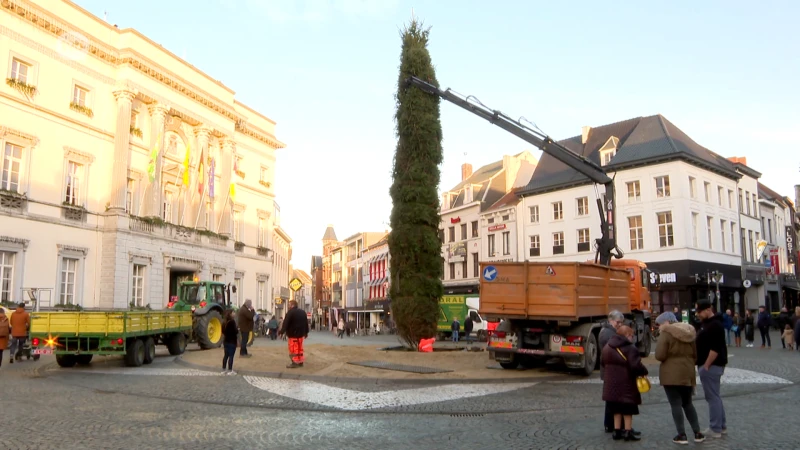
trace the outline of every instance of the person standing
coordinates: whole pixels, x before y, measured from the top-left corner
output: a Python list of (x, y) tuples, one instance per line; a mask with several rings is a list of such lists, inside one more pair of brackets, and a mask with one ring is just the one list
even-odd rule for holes
[(745, 338), (747, 343), (745, 347), (753, 348), (754, 344), (755, 321), (750, 310), (746, 310), (746, 313), (744, 321), (745, 325)]
[(282, 323), (281, 334), (288, 337), (288, 344), (290, 357), (292, 361), (286, 368), (294, 368), (303, 367), (304, 361), (304, 353), (303, 342), (308, 336), (309, 330), (306, 312), (299, 308), (297, 302), (293, 300), (289, 302), (289, 310), (284, 318)]
[(2, 364), (2, 359), (4, 351), (8, 348), (9, 339), (11, 332), (11, 328), (10, 323), (4, 309), (0, 308), (0, 367)]
[(338, 338), (343, 339), (345, 331), (345, 324), (344, 320), (340, 318), (337, 325), (338, 333)]
[[(598, 336), (600, 351), (601, 354), (607, 344), (612, 336), (616, 335), (618, 328), (623, 325), (624, 317), (621, 312), (614, 310), (608, 314), (606, 323), (604, 323)], [(614, 417), (609, 407), (609, 403), (606, 401), (604, 417), (604, 425), (606, 433), (612, 433), (614, 430)], [(604, 365), (601, 358), (600, 373), (601, 380), (604, 380)]]
[(731, 344), (731, 330), (733, 325), (733, 321), (730, 308), (723, 313), (722, 318), (723, 322), (723, 326), (725, 330), (726, 339), (726, 343), (729, 347)]
[(720, 392), (721, 378), (728, 362), (727, 347), (724, 334), (724, 328), (720, 317), (714, 314), (711, 302), (704, 301), (697, 304), (696, 310), (701, 323), (696, 340), (697, 356), (696, 363), (706, 400), (709, 407), (709, 419), (710, 425), (709, 430), (704, 434), (718, 439), (727, 432), (726, 414)]
[(733, 320), (732, 331), (734, 332), (735, 344), (736, 347), (741, 347), (741, 338), (742, 330), (744, 326), (744, 320), (740, 317), (738, 312), (734, 313)]
[[(780, 312), (777, 319), (778, 330), (785, 330), (788, 324), (790, 329), (794, 327), (791, 326), (791, 321), (788, 313), (788, 309), (785, 307), (783, 307)], [(782, 348), (787, 348), (787, 344), (793, 347), (793, 342), (787, 342), (781, 333), (781, 338)]]
[(471, 342), (470, 337), (470, 335), (473, 329), (474, 325), (472, 318), (468, 315), (467, 315), (465, 319), (464, 326), (464, 332), (465, 338), (468, 343)]
[(277, 318), (273, 315), (270, 319), (268, 323), (268, 333), (270, 337), (271, 340), (276, 340), (278, 332), (278, 322)]
[(250, 357), (247, 350), (247, 345), (249, 340), (249, 336), (253, 329), (255, 311), (252, 306), (252, 301), (248, 298), (239, 310), (238, 315), (238, 324), (241, 335), (240, 357)]
[(14, 360), (20, 360), (24, 345), (27, 339), (29, 326), (30, 326), (30, 316), (25, 309), (24, 303), (19, 303), (17, 309), (11, 316), (10, 320), (12, 341), (10, 355), (10, 363), (13, 364)]
[(458, 317), (454, 317), (452, 324), (451, 323), (452, 341), (455, 343), (457, 343), (459, 339), (460, 321), (459, 323)]
[(222, 364), (223, 372), (228, 375), (236, 375), (232, 368), (239, 337), (239, 333), (233, 313), (233, 310), (226, 310), (223, 328), (224, 342), (223, 340), (224, 351), (224, 355)]
[(765, 305), (759, 306), (759, 311), (757, 319), (757, 326), (759, 330), (762, 342), (761, 349), (764, 349), (766, 344), (766, 348), (771, 349), (771, 340), (769, 332), (769, 328), (772, 320), (770, 314), (766, 310)]
[(662, 363), (659, 368), (659, 379), (670, 404), (673, 420), (678, 433), (673, 439), (674, 443), (684, 445), (688, 444), (684, 421), (684, 413), (690, 424), (694, 433), (694, 441), (699, 443), (705, 441), (705, 436), (701, 433), (697, 414), (692, 402), (693, 389), (696, 385), (696, 374), (695, 370), (696, 354), (696, 332), (693, 326), (678, 321), (674, 314), (668, 312), (661, 314), (655, 321), (660, 327), (661, 335), (656, 349), (655, 358)]
[(638, 406), (642, 403), (641, 395), (637, 387), (637, 377), (647, 375), (648, 371), (641, 361), (641, 357), (638, 350), (633, 344), (634, 336), (633, 329), (623, 325), (618, 329), (616, 334), (610, 338), (608, 343), (602, 350), (602, 360), (605, 367), (603, 390), (603, 399), (607, 404), (614, 416), (614, 440), (638, 441), (642, 438), (633, 429), (633, 416), (639, 414)]

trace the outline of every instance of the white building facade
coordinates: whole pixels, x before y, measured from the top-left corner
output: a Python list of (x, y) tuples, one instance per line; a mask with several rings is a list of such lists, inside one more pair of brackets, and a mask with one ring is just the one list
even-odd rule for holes
[(763, 259), (758, 254), (758, 244), (762, 239), (760, 211), (758, 197), (758, 180), (762, 174), (747, 166), (745, 158), (730, 158), (741, 177), (737, 190), (739, 198), (740, 232), (741, 246), (741, 267), (744, 291), (744, 306), (750, 310), (757, 310), (759, 306), (765, 305), (767, 296), (766, 289), (767, 274)]
[[(272, 275), (270, 219), (273, 215), (275, 152), (285, 146), (274, 137), (275, 122), (237, 101), (234, 92), (132, 29), (119, 30), (66, 1), (19, 0), (0, 4), (0, 68), (8, 79), (0, 88), (0, 147), (3, 151), (0, 202), (0, 267), (3, 278), (1, 301), (27, 300), (33, 292), (43, 307), (61, 304), (89, 308), (164, 307), (180, 281), (196, 278), (235, 284), (239, 288), (234, 301), (256, 297)], [(67, 46), (63, 36), (74, 36), (81, 45)], [(260, 167), (258, 173), (245, 173), (244, 167)]]
[[(690, 310), (697, 300), (713, 296), (719, 308), (743, 305), (740, 246), (741, 225), (736, 194), (740, 176), (732, 163), (698, 145), (662, 116), (650, 116), (585, 130), (581, 135), (560, 142), (571, 150), (604, 167), (614, 181), (617, 244), (627, 258), (641, 260), (659, 274), (652, 302), (655, 311), (665, 311), (677, 307)], [(529, 186), (521, 191), (520, 217), (523, 228), (519, 251), (530, 261), (542, 260), (583, 262), (595, 260), (595, 240), (601, 236), (598, 196), (605, 203), (605, 190), (549, 156), (543, 155)], [(717, 286), (714, 273), (719, 273)]]
[[(505, 155), (502, 160), (483, 166), (473, 173), (471, 164), (463, 164), (462, 169), (462, 181), (450, 190), (442, 194), (442, 202), (440, 207), (441, 223), (439, 232), (444, 262), (444, 273), (443, 282), (445, 293), (450, 294), (477, 293), (479, 288), (479, 268), (482, 252), (488, 252), (488, 243), (482, 243), (481, 228), (481, 213), (491, 207), (518, 185), (518, 180), (523, 179), (526, 185), (538, 162), (529, 151), (525, 151), (516, 155)], [(510, 253), (511, 239), (505, 249)], [(501, 254), (504, 249), (500, 241)]]

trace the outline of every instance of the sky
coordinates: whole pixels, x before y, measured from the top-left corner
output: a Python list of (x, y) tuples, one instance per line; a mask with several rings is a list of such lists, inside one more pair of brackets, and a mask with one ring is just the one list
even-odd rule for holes
[[(793, 185), (800, 184), (800, 32), (795, 19), (800, 15), (800, 1), (746, 2), (742, 1), (606, 2), (583, 1), (551, 2), (534, 0), (494, 2), (475, 0), (209, 0), (138, 1), (76, 0), (78, 5), (122, 28), (134, 28), (235, 91), (237, 99), (277, 122), (276, 135), (287, 147), (278, 151), (275, 188), (283, 227), (293, 239), (293, 265), (308, 272), (312, 255), (321, 254), (321, 240), (327, 224), (333, 224), (339, 240), (361, 231), (387, 230), (392, 206), (388, 191), (396, 142), (394, 116), (402, 29), (413, 16), (431, 27), (429, 48), (441, 87), (478, 97), (486, 105), (515, 117), (524, 116), (556, 140), (578, 135), (582, 126), (598, 126), (640, 116), (662, 114), (700, 144), (724, 156), (746, 156), (748, 165), (762, 173), (761, 183), (794, 199)], [(530, 145), (449, 103), (441, 103), (444, 157), (441, 192), (460, 182), (460, 164), (484, 165), (527, 149), (539, 155)]]

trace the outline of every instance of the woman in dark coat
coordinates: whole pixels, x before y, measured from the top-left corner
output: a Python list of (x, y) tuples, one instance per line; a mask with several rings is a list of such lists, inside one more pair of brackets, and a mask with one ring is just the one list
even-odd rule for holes
[(621, 326), (603, 349), (602, 360), (604, 367), (604, 376), (603, 397), (614, 416), (614, 429), (613, 440), (637, 441), (641, 438), (633, 431), (632, 424), (633, 415), (639, 415), (638, 405), (642, 403), (641, 396), (636, 385), (636, 377), (649, 374), (646, 368), (642, 363), (638, 350), (633, 344), (634, 331), (628, 326)]
[(750, 310), (746, 310), (745, 313), (746, 313), (744, 321), (745, 325), (745, 339), (747, 343), (746, 347), (754, 347), (754, 339), (755, 323), (754, 318)]

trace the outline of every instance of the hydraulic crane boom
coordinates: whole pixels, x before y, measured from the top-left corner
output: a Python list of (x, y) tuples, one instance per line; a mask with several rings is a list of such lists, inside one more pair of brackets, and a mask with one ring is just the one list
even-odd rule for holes
[(534, 145), (549, 155), (589, 178), (593, 183), (605, 185), (606, 202), (604, 206), (601, 199), (597, 199), (598, 209), (600, 213), (602, 237), (596, 240), (596, 253), (595, 262), (606, 266), (610, 265), (612, 257), (619, 259), (623, 257), (623, 253), (616, 244), (616, 237), (614, 207), (615, 192), (613, 179), (609, 177), (599, 165), (571, 151), (543, 133), (525, 125), (496, 110), (492, 110), (473, 98), (475, 102), (470, 102), (470, 97), (461, 96), (450, 89), (443, 90), (432, 84), (412, 76), (407, 81), (408, 86), (415, 86), (423, 91), (437, 96), (465, 109), (497, 126)]

